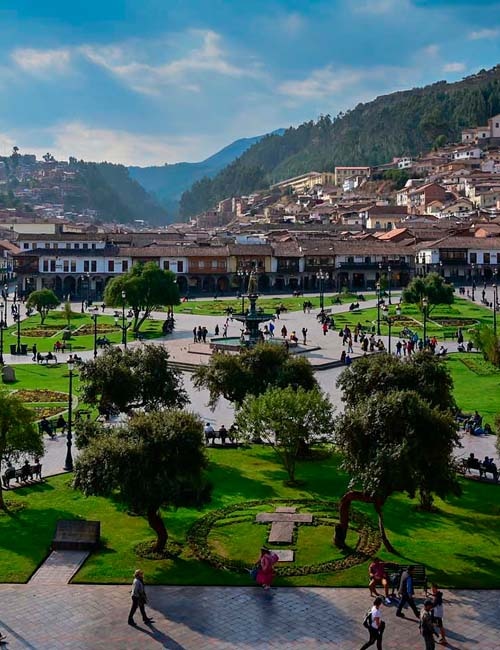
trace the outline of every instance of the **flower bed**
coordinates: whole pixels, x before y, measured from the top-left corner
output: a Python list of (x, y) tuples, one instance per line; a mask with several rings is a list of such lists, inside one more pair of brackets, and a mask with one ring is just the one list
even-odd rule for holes
[(64, 404), (61, 404), (52, 406), (31, 404), (27, 407), (35, 412), (35, 419), (38, 420), (42, 419), (43, 417), (50, 418), (55, 416), (65, 411), (68, 407)]
[(21, 332), (22, 336), (26, 337), (37, 338), (48, 338), (56, 335), (60, 331), (59, 329), (45, 328), (34, 328), (28, 329), (22, 329)]
[(20, 398), (24, 402), (64, 402), (68, 400), (68, 394), (63, 392), (53, 391), (45, 389), (33, 390), (29, 390), (21, 390), (15, 391), (16, 396)]
[(469, 327), (478, 324), (478, 322), (476, 319), (466, 318), (459, 318), (461, 317), (454, 318), (450, 317), (444, 318), (435, 317), (437, 318), (431, 318), (432, 322), (436, 323), (444, 327)]
[[(76, 335), (89, 335), (94, 334), (94, 324), (86, 324), (78, 328), (73, 334)], [(97, 324), (97, 333), (100, 334), (108, 333), (116, 331), (120, 328), (112, 324)]]

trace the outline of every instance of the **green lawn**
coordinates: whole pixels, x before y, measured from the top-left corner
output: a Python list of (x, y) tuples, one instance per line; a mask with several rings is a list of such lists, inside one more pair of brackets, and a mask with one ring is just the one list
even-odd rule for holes
[(500, 412), (500, 371), (483, 359), (482, 355), (477, 353), (467, 354), (458, 353), (449, 356), (446, 362), (451, 372), (454, 383), (454, 395), (459, 406), (464, 412), (473, 413), (476, 408), (484, 418), (484, 422), (494, 426), (494, 416)]
[[(242, 299), (192, 299), (175, 307), (175, 311), (179, 313), (191, 313), (201, 315), (225, 315), (227, 309), (231, 307), (236, 312), (241, 312), (242, 306)], [(257, 303), (258, 307), (263, 309), (265, 313), (274, 313), (277, 306), (282, 305), (289, 311), (302, 311), (304, 301), (310, 301), (315, 309), (320, 309), (320, 301), (318, 296), (307, 295), (299, 297), (289, 297), (285, 296), (281, 297), (271, 298), (260, 297)], [(330, 307), (338, 297), (343, 304), (355, 301), (357, 294), (333, 294), (325, 293), (324, 300), (325, 309)], [(375, 298), (375, 294), (371, 293), (363, 293), (366, 299)], [(245, 309), (249, 307), (248, 299), (245, 298)]]
[[(427, 322), (427, 336), (434, 336), (441, 341), (454, 335), (457, 329), (455, 322), (450, 324), (439, 323), (434, 319), (468, 319), (492, 326), (493, 320), (492, 311), (485, 307), (470, 302), (464, 299), (456, 298), (452, 305), (437, 305), (432, 311)], [(395, 321), (392, 327), (392, 335), (396, 340), (405, 325), (423, 337), (423, 319), (416, 305), (402, 304), (401, 319)], [(377, 307), (364, 310), (335, 314), (334, 318), (336, 327), (347, 325), (352, 328), (359, 322), (367, 329), (377, 325)], [(394, 317), (396, 313), (396, 304), (392, 304), (388, 312), (380, 311), (381, 335), (389, 335), (389, 329), (384, 317), (386, 313)], [(461, 327), (466, 341), (468, 337), (468, 330), (475, 326), (471, 323)]]
[[(56, 341), (63, 342), (63, 331), (67, 326), (67, 322), (61, 311), (50, 311), (43, 326), (40, 322), (40, 316), (35, 314), (21, 322), (21, 344), (27, 344), (29, 351), (36, 342), (38, 351), (42, 352), (53, 351)], [(71, 319), (72, 338), (67, 342), (71, 343), (73, 353), (94, 348), (94, 324), (89, 314), (74, 313)], [(114, 317), (100, 314), (98, 318), (97, 334), (98, 338), (105, 335), (112, 343), (121, 343), (122, 337), (121, 329), (115, 325)], [(154, 320), (146, 320), (140, 330), (145, 339), (153, 339), (162, 336), (162, 321)], [(17, 344), (17, 324), (8, 328), (4, 333), (4, 351), (8, 353), (10, 345)], [(129, 329), (128, 336), (130, 341), (134, 335)]]
[[(3, 552), (0, 556), (0, 581), (25, 581), (47, 554), (57, 519), (80, 517), (101, 520), (103, 549), (91, 556), (76, 577), (77, 582), (124, 583), (129, 581), (130, 567), (141, 564), (152, 584), (250, 584), (247, 576), (216, 569), (198, 561), (184, 543), (188, 528), (197, 519), (208, 511), (208, 507), (200, 511), (184, 509), (164, 513), (172, 539), (184, 545), (181, 555), (176, 559), (160, 561), (138, 559), (134, 553), (134, 545), (152, 536), (143, 517), (129, 516), (123, 507), (111, 499), (85, 498), (69, 486), (69, 476), (58, 476), (38, 485), (7, 495), (14, 500), (24, 502), (27, 507), (13, 515), (0, 514), (0, 531)], [(500, 487), (463, 480), (463, 497), (450, 499), (446, 504), (437, 499), (438, 514), (425, 515), (415, 510), (416, 503), (403, 496), (392, 497), (385, 506), (387, 533), (401, 555), (398, 559), (381, 551), (382, 558), (426, 564), (431, 577), (446, 587), (500, 588), (500, 509), (497, 504)], [(210, 475), (215, 487), (210, 509), (254, 499), (289, 498), (338, 499), (347, 485), (347, 477), (339, 470), (337, 458), (299, 463), (298, 476), (307, 482), (300, 490), (283, 486), (285, 475), (270, 448), (256, 447), (247, 450), (210, 449)], [(304, 525), (299, 531), (298, 539), (301, 561), (335, 558), (337, 551), (329, 545), (333, 529), (320, 527), (314, 530)], [(366, 586), (367, 563), (337, 573), (280, 579), (277, 584), (306, 585)], [(266, 541), (266, 526), (254, 524), (239, 531), (241, 538), (230, 546), (244, 560), (257, 557), (260, 545)], [(215, 538), (208, 541), (219, 551), (224, 540)], [(360, 506), (374, 520), (372, 508)]]

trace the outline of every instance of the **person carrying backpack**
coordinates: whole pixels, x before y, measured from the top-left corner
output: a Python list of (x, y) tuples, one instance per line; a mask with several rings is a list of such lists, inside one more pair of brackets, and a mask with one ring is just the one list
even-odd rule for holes
[(376, 597), (370, 612), (365, 618), (363, 625), (368, 629), (370, 636), (368, 642), (364, 644), (360, 650), (365, 650), (376, 643), (377, 650), (382, 650), (382, 639), (385, 626), (381, 609), (383, 602), (382, 597)]

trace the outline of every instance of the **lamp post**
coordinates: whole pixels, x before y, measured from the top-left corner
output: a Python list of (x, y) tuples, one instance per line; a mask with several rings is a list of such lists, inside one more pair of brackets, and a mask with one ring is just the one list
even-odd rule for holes
[(324, 281), (329, 278), (328, 273), (324, 273), (321, 269), (317, 272), (316, 277), (319, 283), (320, 299), (320, 311), (323, 312), (324, 310)]
[(4, 310), (3, 306), (4, 305), (0, 306), (0, 366), (4, 366), (3, 349), (3, 333), (4, 329), (6, 326), (6, 313), (5, 316), (5, 322), (4, 319)]
[(97, 327), (98, 315), (99, 314), (95, 313), (90, 317), (93, 321), (94, 325), (94, 360), (97, 356)]
[(471, 265), (471, 269), (472, 289), (472, 299), (474, 302), (475, 298), (475, 265), (473, 262)]
[(391, 283), (392, 269), (390, 265), (388, 265), (388, 301), (390, 306), (392, 304), (391, 289)]
[(426, 344), (427, 334), (427, 318), (428, 300), (425, 296), (422, 300), (422, 305), (424, 320), (423, 336), (424, 348)]
[(15, 316), (14, 317), (17, 323), (17, 337), (16, 354), (19, 355), (21, 354), (21, 317), (19, 311), (15, 314)]
[(239, 269), (237, 273), (237, 274), (240, 279), (240, 292), (242, 303), (241, 311), (242, 315), (244, 312), (245, 292), (245, 288), (244, 286), (245, 282), (245, 278), (249, 276), (249, 271), (246, 271), (242, 269)]
[(496, 338), (497, 332), (497, 319), (496, 315), (498, 304), (498, 288), (496, 283), (495, 282), (492, 286), (493, 290), (493, 322), (494, 334)]
[(73, 471), (72, 444), (72, 404), (73, 382), (73, 376), (74, 362), (71, 356), (67, 363), (69, 374), (69, 387), (68, 410), (67, 440), (67, 451), (64, 469), (67, 471)]
[(115, 318), (115, 325), (121, 329), (122, 333), (122, 343), (127, 350), (127, 331), (130, 327), (132, 323), (131, 319), (128, 320), (127, 324), (125, 324), (125, 305), (126, 295), (125, 291), (122, 291), (122, 311), (121, 326), (119, 323), (119, 318), (117, 315)]
[(380, 282), (376, 282), (377, 300), (377, 334), (379, 337), (381, 333), (380, 326), (380, 311), (381, 291), (381, 287)]
[(396, 315), (394, 316), (387, 316), (386, 319), (388, 326), (389, 330), (388, 347), (388, 351), (390, 355), (392, 351), (391, 341), (392, 343), (392, 326), (395, 321), (400, 318), (401, 312), (401, 308), (399, 304), (396, 308)]

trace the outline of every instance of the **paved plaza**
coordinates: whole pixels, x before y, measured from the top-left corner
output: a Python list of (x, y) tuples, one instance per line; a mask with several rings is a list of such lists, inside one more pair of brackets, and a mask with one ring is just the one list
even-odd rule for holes
[[(136, 613), (137, 628), (128, 627), (127, 618), (130, 602), (130, 586), (73, 586), (57, 587), (0, 585), (0, 627), (8, 635), (9, 649), (63, 650), (123, 649), (138, 650), (165, 648), (172, 650), (317, 650), (321, 649), (358, 650), (368, 637), (361, 621), (371, 602), (367, 589), (299, 588), (280, 588), (268, 595), (258, 588), (184, 587), (149, 587), (148, 592), (150, 603), (148, 610), (155, 622), (146, 627)], [(459, 650), (495, 650), (500, 648), (500, 601), (495, 591), (445, 591), (445, 621), (451, 649)], [(411, 650), (424, 648), (423, 639), (419, 636), (417, 620), (409, 613), (407, 619), (395, 618), (395, 606), (383, 608), (387, 627), (384, 640), (384, 650)]]

